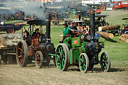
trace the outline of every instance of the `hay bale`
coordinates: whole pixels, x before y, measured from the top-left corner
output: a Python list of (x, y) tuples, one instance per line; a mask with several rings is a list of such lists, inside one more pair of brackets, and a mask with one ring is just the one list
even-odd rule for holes
[(17, 33), (13, 34), (4, 34), (0, 36), (3, 36), (3, 40), (1, 39), (0, 38), (1, 42), (4, 42), (2, 44), (5, 46), (16, 46), (20, 40), (23, 40), (23, 37), (21, 33)]

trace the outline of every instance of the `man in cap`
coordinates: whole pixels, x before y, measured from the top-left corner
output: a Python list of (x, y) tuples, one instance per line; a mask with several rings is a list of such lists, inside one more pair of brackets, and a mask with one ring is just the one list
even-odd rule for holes
[(38, 27), (32, 35), (33, 38), (39, 38), (40, 34), (39, 32), (39, 28)]
[(67, 36), (73, 31), (75, 30), (73, 29), (72, 29), (69, 27), (68, 27), (67, 23), (62, 24), (64, 25), (63, 32), (63, 38), (61, 42), (63, 42), (63, 41), (66, 37)]

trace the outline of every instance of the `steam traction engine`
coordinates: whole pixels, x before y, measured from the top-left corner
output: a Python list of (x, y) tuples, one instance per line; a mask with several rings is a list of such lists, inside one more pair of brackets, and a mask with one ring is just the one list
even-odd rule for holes
[(101, 64), (101, 68), (102, 70), (107, 72), (108, 70), (109, 72), (110, 66), (111, 64), (109, 55), (105, 52), (102, 53), (99, 61), (98, 56), (100, 55), (98, 54), (102, 51), (101, 50), (104, 46), (104, 44), (99, 42), (98, 43), (98, 39), (95, 35), (95, 15), (93, 10), (91, 10), (90, 15), (91, 34), (91, 36), (88, 36), (83, 33), (81, 33), (78, 35), (73, 36), (71, 35), (67, 36), (64, 40), (62, 44), (61, 42), (57, 47), (56, 52), (56, 59), (55, 57), (57, 67), (61, 70), (64, 71), (66, 71), (70, 65), (74, 65), (78, 66), (81, 72), (85, 72), (86, 73), (87, 71), (92, 69), (94, 65), (99, 63)]
[[(48, 14), (46, 21), (46, 38), (42, 37), (41, 37), (38, 39), (32, 39), (31, 42), (32, 40), (31, 44), (32, 42), (31, 46), (27, 46), (27, 43), (23, 40), (21, 40), (18, 44), (16, 50), (17, 48), (16, 52), (16, 56), (17, 62), (21, 67), (25, 67), (27, 64), (32, 62), (32, 60), (35, 60), (35, 63), (37, 68), (41, 68), (43, 66), (48, 66), (50, 62), (51, 56), (55, 53), (54, 50), (55, 50), (54, 46), (51, 42), (50, 33), (50, 17)], [(41, 21), (42, 24), (42, 22), (45, 23), (45, 20), (44, 22), (41, 20), (36, 20), (32, 21), (32, 23), (37, 23), (38, 25)]]

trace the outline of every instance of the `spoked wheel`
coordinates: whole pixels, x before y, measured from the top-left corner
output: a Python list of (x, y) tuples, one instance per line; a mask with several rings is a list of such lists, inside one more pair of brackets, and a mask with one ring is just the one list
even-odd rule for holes
[(79, 65), (80, 71), (86, 73), (89, 67), (89, 61), (88, 57), (86, 53), (81, 53), (80, 57), (79, 58)]
[(63, 71), (66, 71), (68, 69), (69, 65), (69, 51), (67, 50), (67, 46), (64, 44), (60, 43), (57, 47), (56, 52), (57, 56), (56, 57), (56, 64), (59, 69)]
[(27, 64), (28, 59), (27, 52), (27, 45), (25, 41), (20, 41), (17, 46), (16, 51), (16, 58), (17, 62), (21, 67), (25, 67)]
[(69, 50), (68, 46), (64, 43), (62, 44), (65, 45), (65, 49), (66, 47), (68, 58), (67, 56), (67, 61), (68, 67), (70, 62), (69, 54)]
[(43, 65), (43, 55), (41, 51), (37, 51), (35, 55), (35, 64), (37, 68), (41, 68)]
[(15, 17), (14, 18), (18, 20), (22, 18), (22, 15), (20, 11), (18, 11), (15, 13)]
[(10, 29), (5, 32), (9, 33), (14, 33), (16, 31), (14, 29)]
[(101, 68), (104, 72), (108, 72), (110, 69), (111, 64), (110, 57), (108, 54), (109, 53), (104, 52), (101, 54), (100, 65), (101, 63)]
[(6, 13), (2, 13), (1, 16), (1, 20), (7, 21), (9, 18), (8, 14)]

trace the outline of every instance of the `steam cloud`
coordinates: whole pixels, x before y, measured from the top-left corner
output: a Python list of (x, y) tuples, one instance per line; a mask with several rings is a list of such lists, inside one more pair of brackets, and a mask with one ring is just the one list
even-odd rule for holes
[(45, 10), (40, 2), (7, 2), (6, 6), (13, 9), (14, 10), (18, 10), (22, 11), (27, 15), (31, 15), (29, 16), (33, 15), (37, 16), (39, 18), (45, 18), (46, 13), (43, 11)]

